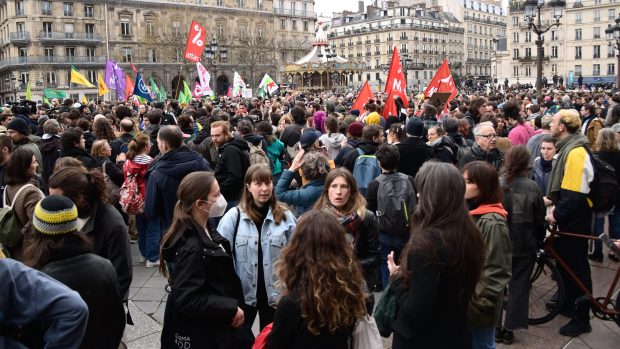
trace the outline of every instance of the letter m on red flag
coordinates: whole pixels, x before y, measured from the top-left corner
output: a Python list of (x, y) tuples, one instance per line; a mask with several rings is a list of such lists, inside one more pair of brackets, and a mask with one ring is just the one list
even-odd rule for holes
[(385, 91), (385, 93), (389, 95), (392, 94), (401, 98), (405, 106), (409, 105), (408, 104), (406, 86), (406, 81), (397, 48), (394, 47), (389, 71)]

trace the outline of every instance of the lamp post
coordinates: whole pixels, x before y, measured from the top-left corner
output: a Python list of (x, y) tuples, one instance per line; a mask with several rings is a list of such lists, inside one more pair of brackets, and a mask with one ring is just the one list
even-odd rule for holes
[(218, 51), (218, 44), (215, 36), (213, 36), (211, 42), (205, 51), (205, 56), (207, 65), (213, 67), (214, 74), (215, 78), (214, 87), (214, 92), (216, 96), (220, 93), (217, 89), (217, 67), (221, 64), (226, 62), (227, 54), (227, 48), (222, 48)]
[(605, 31), (606, 35), (609, 45), (613, 47), (616, 53), (617, 60), (616, 67), (616, 88), (619, 89), (620, 87), (620, 13), (615, 20), (615, 26), (609, 25)]
[(560, 19), (563, 15), (563, 11), (567, 1), (561, 0), (554, 0), (548, 1), (548, 6), (552, 8), (552, 14), (553, 20), (548, 23), (543, 25), (541, 16), (542, 9), (545, 5), (545, 0), (527, 0), (525, 3), (525, 20), (528, 24), (528, 29), (533, 31), (537, 34), (538, 38), (535, 42), (537, 46), (537, 57), (536, 61), (537, 65), (536, 88), (540, 91), (542, 87), (542, 77), (543, 45), (544, 41), (543, 34), (545, 33), (553, 27), (560, 25)]
[(408, 53), (406, 53), (402, 55), (401, 60), (401, 65), (403, 69), (405, 80), (405, 84), (407, 87), (408, 75), (408, 70), (412, 68), (411, 64), (412, 62), (413, 61), (409, 58)]
[[(330, 69), (329, 62), (337, 56), (336, 52), (331, 50), (330, 46), (326, 46), (323, 51), (320, 49), (318, 54), (316, 55), (320, 58), (326, 57), (325, 63), (327, 74), (327, 88), (330, 88)], [(321, 85), (322, 83), (322, 73), (321, 75)]]
[(17, 79), (13, 76), (9, 77), (11, 78), (5, 78), (5, 83), (9, 90), (13, 92), (13, 96), (14, 96), (13, 102), (17, 102), (17, 87), (16, 83)]

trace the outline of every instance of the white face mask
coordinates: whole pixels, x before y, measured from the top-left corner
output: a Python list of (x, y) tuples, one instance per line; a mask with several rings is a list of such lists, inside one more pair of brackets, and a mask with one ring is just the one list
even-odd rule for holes
[(218, 198), (215, 202), (207, 201), (208, 202), (212, 204), (210, 210), (208, 211), (209, 213), (209, 218), (214, 218), (223, 216), (226, 210), (227, 205), (227, 201), (226, 200), (222, 194), (220, 194)]

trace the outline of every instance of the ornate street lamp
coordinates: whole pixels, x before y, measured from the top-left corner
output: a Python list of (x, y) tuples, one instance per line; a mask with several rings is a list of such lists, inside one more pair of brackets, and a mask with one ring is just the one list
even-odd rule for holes
[(542, 75), (543, 47), (544, 39), (543, 34), (550, 30), (552, 27), (560, 25), (560, 19), (563, 15), (563, 11), (567, 1), (561, 0), (554, 0), (548, 1), (548, 7), (551, 7), (552, 11), (552, 20), (544, 26), (541, 17), (542, 8), (546, 5), (544, 0), (527, 0), (525, 3), (525, 20), (528, 24), (528, 29), (533, 31), (537, 34), (538, 38), (535, 42), (537, 46), (537, 64), (536, 87), (539, 91), (542, 87)]
[(217, 91), (217, 67), (221, 64), (226, 62), (227, 56), (227, 48), (222, 48), (218, 50), (218, 44), (215, 36), (212, 37), (211, 43), (207, 47), (205, 51), (205, 57), (207, 65), (213, 67), (214, 74), (215, 78), (214, 87), (214, 93), (217, 95), (219, 91)]
[[(335, 51), (336, 50), (332, 51), (330, 47), (326, 46), (323, 51), (319, 49), (319, 53), (316, 55), (320, 58), (326, 57), (325, 64), (325, 65), (327, 73), (327, 88), (331, 88), (330, 83), (330, 67), (329, 62), (334, 59), (337, 55)], [(322, 85), (322, 73), (320, 79)]]
[(616, 53), (617, 60), (616, 69), (616, 88), (620, 88), (620, 13), (615, 20), (615, 26), (609, 25), (605, 31), (608, 42), (611, 47), (613, 47)]

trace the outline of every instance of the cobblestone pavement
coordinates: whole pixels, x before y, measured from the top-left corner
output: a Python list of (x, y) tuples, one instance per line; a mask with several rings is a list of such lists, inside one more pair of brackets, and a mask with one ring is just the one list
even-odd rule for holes
[[(130, 309), (135, 325), (128, 328), (127, 334), (129, 349), (140, 349), (145, 348), (152, 349), (160, 347), (160, 338), (167, 295), (164, 289), (166, 281), (155, 268), (148, 269), (138, 263), (139, 255), (136, 244), (132, 244), (134, 274), (130, 292)], [(593, 348), (598, 349), (617, 348), (620, 341), (620, 328), (614, 323), (595, 319), (591, 321), (593, 331), (576, 338), (570, 338), (559, 335), (558, 328), (569, 320), (561, 315), (552, 321), (546, 324), (531, 327), (526, 330), (515, 332), (515, 341), (510, 347), (499, 343), (498, 348), (524, 349), (552, 349), (559, 348), (572, 349)], [(603, 263), (591, 263), (593, 282), (595, 295), (602, 295), (610, 285), (615, 271), (619, 264), (610, 262), (606, 259)], [(384, 339), (384, 348), (391, 348), (391, 339)], [(258, 332), (256, 323), (253, 331)]]

